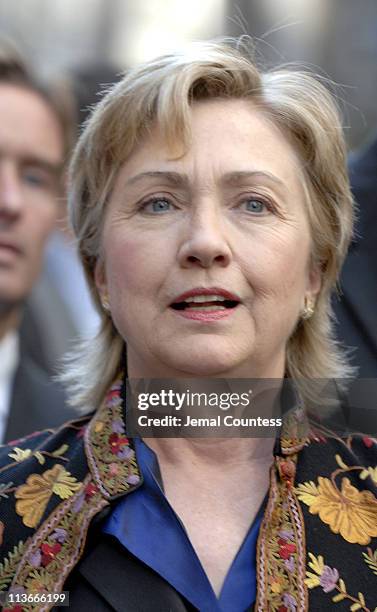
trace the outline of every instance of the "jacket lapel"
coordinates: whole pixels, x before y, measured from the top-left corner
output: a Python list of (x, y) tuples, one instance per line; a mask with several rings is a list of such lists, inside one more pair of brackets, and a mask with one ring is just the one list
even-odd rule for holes
[(136, 461), (135, 453), (125, 433), (125, 425), (123, 411), (123, 403), (121, 395), (122, 384), (123, 384), (121, 375), (113, 384), (108, 392), (104, 403), (91, 420), (85, 434), (85, 450), (88, 463), (94, 482), (105, 499), (114, 499), (139, 487), (143, 482)]
[(78, 577), (74, 588), (70, 587), (70, 610), (82, 610), (82, 583), (88, 585), (108, 603), (111, 607), (119, 612), (164, 612), (168, 610), (172, 612), (184, 612), (188, 610), (181, 598), (171, 586), (156, 573), (126, 551), (115, 538), (100, 533), (99, 540), (94, 548), (81, 563), (78, 569)]

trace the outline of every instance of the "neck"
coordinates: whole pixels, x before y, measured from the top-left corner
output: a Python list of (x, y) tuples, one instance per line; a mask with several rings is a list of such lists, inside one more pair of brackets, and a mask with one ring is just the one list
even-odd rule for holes
[[(155, 451), (160, 462), (181, 467), (187, 466), (188, 470), (197, 467), (218, 470), (219, 466), (224, 470), (244, 465), (258, 467), (272, 461), (275, 438), (185, 438), (145, 438), (146, 443)], [(201, 385), (208, 386), (210, 379), (223, 379), (225, 385), (233, 379), (241, 379), (250, 386), (247, 381), (254, 380), (260, 393), (267, 388), (271, 391), (267, 394), (261, 394), (261, 400), (258, 406), (261, 415), (268, 416), (267, 411), (271, 411), (275, 398), (278, 394), (284, 375), (285, 361), (284, 354), (273, 360), (269, 360), (268, 367), (263, 368), (250, 363), (243, 363), (231, 370), (217, 373), (207, 377), (200, 376), (196, 374), (168, 369), (163, 364), (157, 365), (143, 363), (136, 354), (128, 351), (127, 367), (129, 379), (163, 379), (170, 378), (169, 387), (174, 383), (174, 389), (178, 390), (182, 381), (185, 390), (189, 379), (193, 379), (189, 389), (198, 391)], [(271, 379), (278, 383), (271, 386)], [(237, 382), (239, 388), (241, 380)], [(217, 386), (216, 391), (220, 392)]]
[(218, 472), (221, 465), (221, 471), (233, 470), (237, 467), (254, 465), (256, 467), (272, 461), (275, 438), (235, 438), (219, 439), (167, 438), (146, 438), (145, 441), (156, 454), (160, 462), (182, 468), (187, 467), (190, 472), (199, 469), (213, 469)]
[(0, 303), (0, 342), (7, 334), (7, 333), (18, 328), (20, 322), (21, 316), (21, 307), (17, 306)]

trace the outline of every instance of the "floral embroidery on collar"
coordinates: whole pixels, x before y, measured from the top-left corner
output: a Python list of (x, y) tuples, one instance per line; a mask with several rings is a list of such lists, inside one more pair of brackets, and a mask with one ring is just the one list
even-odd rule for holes
[(125, 428), (123, 416), (121, 392), (122, 384), (122, 379), (120, 375), (113, 384), (107, 394), (103, 404), (91, 421), (85, 433), (85, 448), (89, 466), (97, 486), (105, 498), (114, 498), (132, 490), (141, 484), (141, 476), (136, 461), (135, 452), (131, 445), (130, 441), (125, 434)]
[(295, 409), (284, 415), (281, 436), (280, 438), (282, 454), (287, 455), (294, 454), (301, 450), (309, 441), (310, 430), (309, 421), (305, 409), (298, 405)]
[(308, 593), (304, 582), (305, 578), (305, 537), (303, 516), (294, 491), (294, 484), (297, 461), (297, 454), (291, 454), (289, 459), (279, 456), (275, 456), (275, 462), (271, 469), (271, 482), (267, 507), (261, 526), (257, 544), (257, 569), (258, 581), (257, 598), (255, 608), (256, 612), (264, 612), (268, 610), (285, 611), (292, 610), (296, 612), (308, 610)]

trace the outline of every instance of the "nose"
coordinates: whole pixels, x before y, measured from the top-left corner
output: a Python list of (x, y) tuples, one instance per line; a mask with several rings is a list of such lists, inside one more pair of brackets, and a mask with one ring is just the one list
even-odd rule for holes
[(221, 267), (228, 266), (232, 258), (232, 252), (227, 237), (223, 219), (221, 217), (221, 212), (217, 211), (215, 206), (208, 205), (198, 206), (196, 211), (188, 217), (181, 244), (179, 251), (178, 257), (180, 265), (185, 268), (196, 266), (204, 268), (209, 268), (216, 264)]
[(16, 165), (10, 161), (2, 160), (0, 163), (0, 220), (10, 221), (18, 217), (22, 209), (22, 205), (23, 199), (21, 186)]

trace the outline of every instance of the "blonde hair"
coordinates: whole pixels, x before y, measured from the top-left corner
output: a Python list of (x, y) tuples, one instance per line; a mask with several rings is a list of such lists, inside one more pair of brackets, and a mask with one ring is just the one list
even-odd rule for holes
[(100, 253), (101, 235), (106, 205), (119, 169), (132, 152), (136, 144), (156, 122), (170, 144), (187, 146), (190, 140), (190, 107), (195, 101), (215, 98), (251, 100), (286, 135), (302, 162), (313, 248), (312, 256), (322, 269), (322, 286), (311, 319), (299, 321), (287, 345), (286, 375), (295, 381), (303, 400), (310, 398), (306, 379), (342, 378), (350, 375), (351, 371), (346, 358), (332, 335), (330, 293), (336, 282), (351, 237), (353, 218), (353, 206), (346, 169), (346, 151), (338, 109), (333, 98), (322, 83), (307, 72), (284, 68), (261, 72), (251, 58), (247, 49), (235, 41), (194, 43), (181, 52), (163, 56), (133, 69), (111, 88), (98, 104), (87, 122), (72, 158), (69, 180), (69, 204), (72, 224), (78, 240), (79, 251), (97, 307), (102, 317), (102, 326), (97, 336), (84, 342), (69, 359), (67, 368), (62, 378), (71, 390), (71, 404), (81, 408), (97, 408), (119, 367), (124, 344), (109, 315), (103, 309), (96, 290), (93, 276), (95, 265)]

